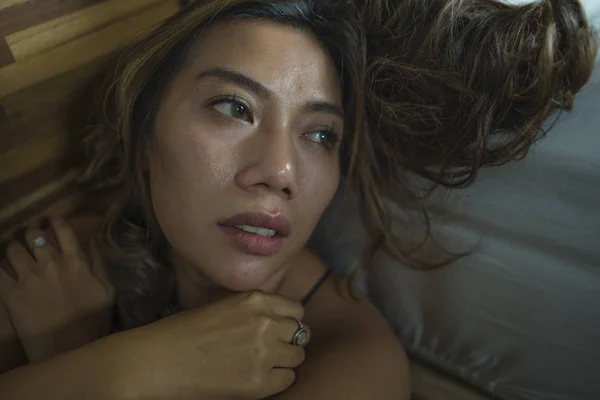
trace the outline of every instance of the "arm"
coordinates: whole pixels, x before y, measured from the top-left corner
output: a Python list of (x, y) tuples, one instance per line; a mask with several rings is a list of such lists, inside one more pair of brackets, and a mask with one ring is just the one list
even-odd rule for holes
[(121, 370), (121, 357), (115, 354), (122, 354), (127, 348), (123, 339), (124, 333), (108, 337), (84, 346), (76, 350), (61, 354), (47, 361), (22, 367), (0, 375), (0, 392), (3, 400), (37, 399), (51, 400), (56, 399), (121, 399), (128, 398), (124, 380), (128, 375)]
[[(307, 357), (305, 362), (297, 371), (297, 381), (290, 389), (273, 398), (278, 400), (323, 399), (334, 399), (359, 400), (370, 399), (387, 400), (402, 400), (410, 398), (410, 384), (407, 358), (401, 345), (393, 332), (379, 312), (365, 296), (359, 296), (358, 300), (353, 299), (348, 292), (342, 279), (334, 276), (324, 284), (307, 305), (305, 321), (312, 330), (312, 339), (307, 348)], [(322, 271), (313, 275), (319, 276), (325, 268), (313, 256), (311, 269)]]

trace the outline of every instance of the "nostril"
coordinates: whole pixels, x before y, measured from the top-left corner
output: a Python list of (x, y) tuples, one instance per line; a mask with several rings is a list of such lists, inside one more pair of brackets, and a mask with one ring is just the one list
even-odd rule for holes
[(291, 196), (291, 191), (287, 188), (283, 188), (285, 189), (282, 189), (285, 194), (289, 197)]

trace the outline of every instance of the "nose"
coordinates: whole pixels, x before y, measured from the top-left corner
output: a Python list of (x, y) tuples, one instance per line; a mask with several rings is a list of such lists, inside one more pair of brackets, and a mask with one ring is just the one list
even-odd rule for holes
[(244, 150), (248, 155), (248, 161), (241, 171), (236, 175), (236, 184), (245, 190), (254, 192), (261, 191), (268, 191), (276, 194), (285, 200), (294, 199), (298, 194), (298, 175), (295, 148), (292, 135), (281, 128), (276, 131), (268, 132), (256, 132)]

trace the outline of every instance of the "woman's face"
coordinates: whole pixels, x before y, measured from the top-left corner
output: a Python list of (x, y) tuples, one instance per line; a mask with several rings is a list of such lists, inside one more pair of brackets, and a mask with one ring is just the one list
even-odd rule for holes
[(328, 54), (311, 36), (297, 29), (265, 21), (222, 22), (206, 30), (191, 52), (182, 72), (173, 79), (163, 99), (155, 124), (154, 138), (149, 147), (148, 156), (151, 196), (155, 214), (160, 226), (175, 252), (213, 283), (235, 291), (259, 289), (280, 273), (303, 247), (338, 187), (339, 178), (338, 147), (343, 130), (342, 97), (338, 74)]

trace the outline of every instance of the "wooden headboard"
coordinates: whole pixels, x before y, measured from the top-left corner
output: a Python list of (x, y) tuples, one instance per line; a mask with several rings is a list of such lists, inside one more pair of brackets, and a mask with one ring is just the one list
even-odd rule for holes
[(108, 58), (125, 45), (138, 38), (180, 8), (178, 0), (0, 0), (0, 243), (5, 242), (23, 225), (34, 225), (45, 215), (65, 215), (85, 205), (85, 196), (77, 190), (74, 163), (77, 157), (76, 129), (82, 128), (73, 123), (73, 99), (79, 89), (102, 72)]

